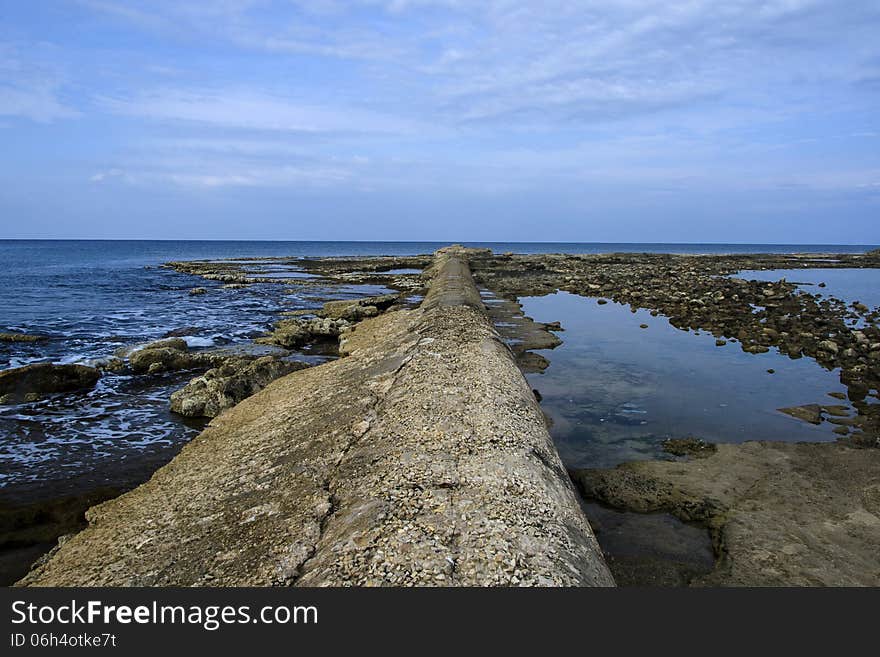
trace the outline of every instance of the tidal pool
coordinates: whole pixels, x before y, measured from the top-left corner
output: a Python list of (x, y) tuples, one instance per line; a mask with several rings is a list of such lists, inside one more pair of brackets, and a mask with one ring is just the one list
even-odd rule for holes
[[(769, 281), (777, 281), (783, 278), (792, 283), (798, 283), (801, 290), (825, 296), (833, 296), (850, 303), (858, 301), (870, 307), (880, 307), (880, 269), (867, 269), (831, 268), (829, 269), (789, 269), (767, 270), (744, 270), (736, 273), (735, 277), (748, 280)], [(819, 287), (819, 283), (825, 283), (824, 289)]]
[(614, 303), (600, 305), (594, 300), (559, 291), (549, 296), (520, 298), (525, 314), (541, 322), (560, 321), (565, 331), (559, 334), (564, 343), (555, 349), (540, 352), (551, 361), (544, 373), (528, 375), (529, 382), (542, 396), (542, 407), (554, 422), (551, 431), (563, 460), (568, 468), (611, 467), (625, 461), (664, 457), (660, 444), (665, 438), (693, 436), (712, 442), (741, 442), (749, 440), (834, 441), (833, 424), (812, 425), (781, 413), (776, 409), (812, 403), (841, 404), (827, 393), (846, 393), (837, 371), (827, 371), (809, 358), (794, 360), (773, 350), (764, 354), (744, 353), (736, 341), (717, 347), (715, 337), (705, 332), (683, 331), (670, 325), (667, 318)]

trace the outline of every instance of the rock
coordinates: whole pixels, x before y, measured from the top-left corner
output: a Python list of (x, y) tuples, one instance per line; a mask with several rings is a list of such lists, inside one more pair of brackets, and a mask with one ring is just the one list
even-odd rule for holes
[(346, 319), (333, 319), (324, 317), (307, 319), (298, 318), (282, 320), (276, 323), (273, 331), (270, 335), (259, 338), (254, 342), (261, 344), (274, 344), (290, 350), (312, 342), (333, 340), (351, 325)]
[(165, 333), (162, 337), (167, 338), (179, 337), (196, 335), (200, 331), (199, 327), (190, 326), (180, 328), (171, 330)]
[(775, 374), (775, 369), (771, 368), (769, 368), (765, 371), (770, 374)]
[(207, 293), (207, 289), (203, 287), (197, 287), (195, 288), (194, 288), (189, 291), (189, 295), (192, 296), (203, 295)]
[(178, 338), (171, 338), (166, 340), (156, 341), (129, 353), (129, 365), (134, 372), (155, 374), (167, 371), (181, 370), (209, 366), (218, 362), (222, 358), (208, 352), (190, 354), (185, 340)]
[(642, 329), (646, 329), (650, 326), (648, 324), (644, 324), (644, 323), (640, 325), (641, 330)]
[(831, 392), (827, 394), (834, 398), (841, 400), (845, 400), (847, 399), (847, 395), (845, 393), (836, 391), (835, 392)]
[(717, 346), (725, 346), (727, 343), (727, 341), (723, 339), (716, 339), (715, 344)]
[(75, 364), (39, 363), (16, 368), (0, 371), (0, 398), (6, 403), (37, 399), (39, 395), (53, 393), (87, 389), (94, 387), (100, 377), (100, 371), (96, 368)]
[(34, 342), (49, 340), (48, 336), (25, 334), (25, 333), (3, 332), (0, 335), (0, 342)]
[(182, 415), (193, 416), (215, 417), (225, 410), (261, 390), (272, 381), (292, 372), (309, 366), (305, 363), (281, 360), (268, 356), (251, 361), (231, 360), (218, 367), (208, 370), (204, 375), (194, 378), (184, 387), (171, 395), (171, 410)]
[(604, 305), (608, 303), (607, 299), (601, 298), (597, 300), (597, 304), (602, 305)]
[(834, 341), (828, 340), (819, 341), (818, 348), (820, 351), (824, 351), (833, 354), (837, 354), (839, 349), (838, 345)]
[(549, 360), (541, 355), (530, 351), (526, 351), (516, 356), (516, 362), (522, 372), (527, 374), (543, 372), (550, 364)]
[(667, 439), (662, 442), (662, 447), (666, 452), (676, 456), (688, 456), (698, 458), (703, 458), (715, 452), (716, 446), (701, 439), (693, 437), (688, 437), (684, 438), (675, 438)]
[(826, 414), (836, 417), (848, 417), (850, 413), (849, 407), (845, 405), (822, 405), (821, 408)]
[(341, 300), (326, 302), (319, 313), (322, 317), (334, 319), (342, 319), (355, 322), (365, 318), (375, 316), (387, 309), (399, 300), (398, 294), (390, 294), (351, 300)]
[(718, 444), (715, 452), (702, 459), (687, 462), (647, 461), (627, 463), (609, 470), (573, 470), (572, 477), (586, 498), (623, 511), (650, 512), (664, 511), (707, 527), (719, 557), (713, 572), (690, 583), (697, 585), (731, 586), (880, 586), (880, 571), (877, 567), (877, 546), (880, 542), (880, 485), (876, 482), (880, 466), (880, 449), (857, 449), (834, 443), (747, 442), (740, 444)]
[(776, 410), (809, 423), (819, 425), (822, 421), (822, 408), (817, 404), (809, 404), (800, 406), (781, 408)]

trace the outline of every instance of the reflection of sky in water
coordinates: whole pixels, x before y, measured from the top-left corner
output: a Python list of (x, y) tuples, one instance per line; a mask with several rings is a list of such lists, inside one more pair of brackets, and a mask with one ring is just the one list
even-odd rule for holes
[(795, 361), (774, 351), (759, 355), (743, 353), (736, 342), (717, 348), (714, 337), (706, 333), (696, 335), (673, 328), (664, 317), (652, 317), (644, 309), (633, 314), (628, 307), (612, 303), (599, 306), (596, 301), (561, 292), (550, 296), (522, 298), (525, 313), (539, 321), (561, 321), (565, 332), (558, 334), (565, 342), (554, 350), (541, 352), (552, 361), (545, 373), (529, 375), (530, 384), (543, 395), (542, 406), (555, 422), (552, 431), (564, 461), (571, 467), (606, 467), (627, 460), (658, 457), (660, 441), (668, 437), (697, 436), (710, 441), (735, 442), (758, 439), (796, 441), (834, 440), (833, 425), (813, 426), (778, 412), (777, 408), (811, 403), (840, 404), (826, 394), (833, 391), (845, 392), (836, 372), (829, 372), (807, 357)]
[[(779, 270), (745, 270), (738, 272), (735, 276), (746, 280), (777, 281), (783, 278), (792, 283), (803, 283), (802, 289), (813, 294), (836, 297), (850, 303), (858, 301), (872, 308), (880, 306), (880, 269), (781, 269)], [(827, 284), (825, 288), (817, 287), (820, 282)]]

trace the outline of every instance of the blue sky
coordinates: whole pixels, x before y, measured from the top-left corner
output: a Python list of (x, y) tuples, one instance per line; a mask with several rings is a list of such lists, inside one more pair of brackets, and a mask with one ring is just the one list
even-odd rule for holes
[(366, 0), (167, 2), (163, 0), (0, 1), (0, 237), (316, 239), (880, 243), (880, 4), (876, 0), (662, 1)]

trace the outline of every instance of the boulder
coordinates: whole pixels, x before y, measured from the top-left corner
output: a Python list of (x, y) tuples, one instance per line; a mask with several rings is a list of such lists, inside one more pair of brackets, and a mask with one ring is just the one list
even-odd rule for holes
[(207, 289), (203, 287), (197, 287), (195, 288), (194, 288), (189, 291), (189, 295), (192, 296), (203, 295), (207, 293)]
[(39, 363), (16, 368), (0, 371), (0, 399), (4, 403), (13, 403), (26, 400), (33, 400), (44, 394), (93, 388), (100, 377), (100, 371), (96, 368), (75, 364)]
[(287, 361), (268, 356), (253, 361), (239, 360), (231, 360), (193, 379), (184, 387), (171, 395), (171, 410), (182, 415), (191, 416), (215, 417), (225, 410), (261, 390), (272, 381), (296, 370), (308, 367), (306, 363)]
[(208, 353), (189, 354), (186, 341), (180, 338), (171, 338), (164, 340), (156, 341), (129, 353), (129, 364), (132, 370), (137, 373), (155, 373), (209, 366), (216, 364), (222, 359), (216, 355)]

